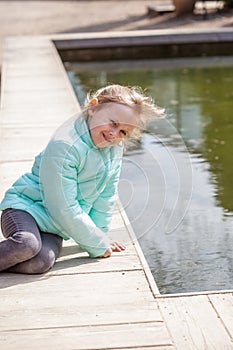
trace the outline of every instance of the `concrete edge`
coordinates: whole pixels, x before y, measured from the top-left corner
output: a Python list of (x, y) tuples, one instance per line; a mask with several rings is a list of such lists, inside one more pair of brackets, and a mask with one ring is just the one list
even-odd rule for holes
[(138, 241), (130, 222), (126, 213), (124, 210), (122, 205), (120, 201), (118, 201), (118, 204), (119, 210), (130, 237), (134, 245), (139, 257), (140, 261), (142, 265), (149, 285), (154, 296), (155, 297), (162, 296), (160, 293), (155, 280), (152, 274), (141, 247)]
[(56, 48), (59, 50), (81, 48), (111, 47), (119, 45), (124, 46), (140, 45), (141, 46), (152, 45), (175, 44), (209, 43), (214, 42), (233, 42), (233, 29), (229, 28), (216, 28), (214, 29), (205, 29), (200, 30), (194, 29), (193, 30), (187, 29), (181, 29), (171, 30), (167, 29), (161, 30), (145, 30), (137, 31), (115, 32), (105, 32), (91, 33), (59, 35), (52, 35), (51, 38), (55, 44)]

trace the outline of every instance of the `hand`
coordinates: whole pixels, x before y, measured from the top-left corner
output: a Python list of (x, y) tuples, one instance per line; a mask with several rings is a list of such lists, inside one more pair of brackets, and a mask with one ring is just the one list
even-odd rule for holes
[(110, 248), (108, 249), (107, 249), (105, 253), (102, 255), (98, 257), (100, 258), (105, 258), (110, 257), (112, 253), (112, 249)]
[(120, 252), (125, 250), (126, 248), (127, 247), (122, 244), (117, 242), (114, 242), (110, 244), (112, 245), (110, 246), (112, 251), (115, 252)]
[(120, 252), (125, 250), (127, 248), (124, 245), (116, 242), (115, 242), (111, 243), (111, 244), (110, 248), (106, 250), (106, 252), (102, 255), (98, 257), (100, 258), (106, 258), (111, 256), (112, 252)]

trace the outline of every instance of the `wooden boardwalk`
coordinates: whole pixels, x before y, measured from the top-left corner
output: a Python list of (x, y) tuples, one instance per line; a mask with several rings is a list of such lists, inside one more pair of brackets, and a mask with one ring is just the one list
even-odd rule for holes
[[(209, 349), (224, 350), (233, 349), (233, 291), (178, 295), (160, 295), (124, 211), (119, 205), (116, 209), (110, 234), (112, 238), (127, 244), (127, 251), (115, 254), (109, 259), (89, 259), (86, 253), (81, 252), (73, 241), (69, 241), (64, 244), (62, 254), (54, 268), (48, 274), (32, 276), (0, 273), (0, 349), (6, 350), (15, 349), (31, 350), (48, 349), (52, 350), (97, 349), (157, 349), (166, 350)], [(21, 174), (29, 169), (36, 154), (44, 147), (55, 128), (80, 109), (54, 45), (48, 36), (33, 38), (12, 38), (7, 40), (2, 72), (2, 87), (0, 121), (0, 198), (13, 181)]]

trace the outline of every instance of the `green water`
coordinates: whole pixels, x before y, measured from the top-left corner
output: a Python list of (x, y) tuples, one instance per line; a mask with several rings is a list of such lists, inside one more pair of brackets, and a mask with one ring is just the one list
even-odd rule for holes
[(138, 85), (145, 89), (149, 95), (153, 96), (157, 104), (166, 108), (167, 118), (148, 125), (139, 144), (125, 154), (119, 190), (120, 197), (161, 293), (170, 293), (228, 289), (233, 289), (233, 111), (233, 58), (228, 58), (227, 62), (216, 59), (183, 61), (154, 62), (129, 62), (105, 64), (75, 65), (67, 69), (81, 102), (86, 91), (96, 89), (109, 83), (117, 83), (129, 85)]

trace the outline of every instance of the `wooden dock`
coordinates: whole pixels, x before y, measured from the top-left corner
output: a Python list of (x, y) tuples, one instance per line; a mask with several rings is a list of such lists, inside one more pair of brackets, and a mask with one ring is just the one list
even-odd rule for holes
[[(135, 349), (139, 350), (154, 349), (168, 350), (209, 349), (223, 350), (233, 349), (233, 292), (229, 291), (176, 295), (160, 295), (131, 227), (122, 208), (118, 205), (116, 209), (110, 234), (112, 238), (127, 244), (127, 251), (115, 254), (109, 259), (89, 259), (86, 253), (81, 252), (73, 241), (65, 242), (61, 256), (53, 269), (45, 275), (23, 275), (0, 273), (0, 349), (6, 350), (17, 349), (32, 350), (47, 349), (66, 350)], [(16, 178), (31, 167), (34, 156), (45, 146), (55, 128), (80, 109), (55, 46), (50, 37), (9, 38), (6, 42), (2, 71), (2, 81), (0, 123), (0, 197)]]

